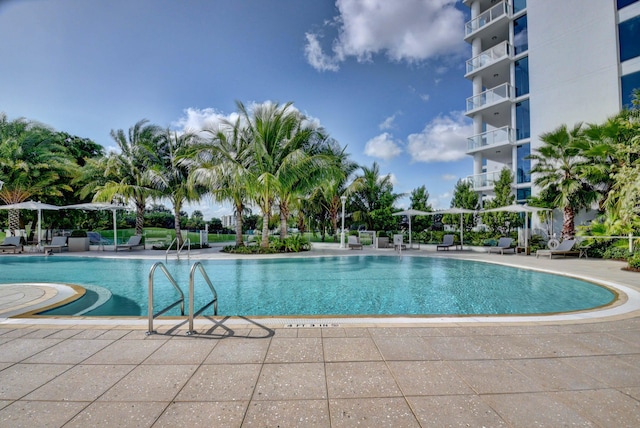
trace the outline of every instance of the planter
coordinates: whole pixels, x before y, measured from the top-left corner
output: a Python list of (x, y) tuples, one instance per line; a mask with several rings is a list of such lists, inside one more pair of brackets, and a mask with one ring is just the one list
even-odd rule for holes
[(89, 237), (70, 237), (67, 239), (68, 245), (68, 251), (72, 252), (89, 251)]

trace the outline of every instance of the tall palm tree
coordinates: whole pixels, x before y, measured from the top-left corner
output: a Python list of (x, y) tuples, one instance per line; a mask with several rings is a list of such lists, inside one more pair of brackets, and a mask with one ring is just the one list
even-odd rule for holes
[[(305, 125), (305, 117), (292, 107), (292, 102), (282, 106), (278, 104), (266, 103), (254, 106), (251, 112), (239, 101), (238, 108), (242, 119), (247, 126), (248, 137), (251, 141), (252, 158), (251, 177), (248, 181), (248, 188), (263, 213), (263, 221), (261, 247), (265, 248), (269, 247), (269, 222), (273, 205), (279, 197), (281, 211), (287, 211), (292, 195), (292, 190), (299, 186), (304, 187), (310, 171), (315, 171), (324, 161), (318, 156), (309, 154), (305, 150), (309, 141), (315, 136), (317, 131)], [(284, 232), (286, 236), (286, 218)]]
[(152, 186), (147, 172), (153, 159), (157, 160), (156, 141), (161, 129), (157, 126), (148, 124), (148, 120), (142, 119), (129, 129), (128, 136), (122, 129), (115, 131), (111, 130), (111, 136), (120, 149), (120, 153), (111, 153), (108, 157), (104, 174), (110, 178), (105, 184), (96, 187), (95, 201), (110, 202), (114, 199), (122, 198), (127, 201), (133, 201), (136, 208), (136, 224), (135, 231), (136, 235), (142, 235), (144, 224), (144, 214), (147, 201), (150, 197), (159, 194)]
[(247, 190), (250, 177), (251, 147), (251, 139), (246, 138), (246, 128), (239, 117), (235, 122), (224, 121), (220, 129), (212, 129), (206, 130), (210, 135), (209, 140), (199, 144), (189, 158), (191, 163), (191, 178), (194, 182), (207, 187), (216, 201), (232, 201), (236, 218), (236, 246), (243, 246), (243, 225), (242, 216), (247, 212), (250, 199)]
[(179, 249), (184, 243), (181, 232), (181, 211), (184, 203), (198, 201), (204, 192), (203, 187), (196, 184), (189, 180), (189, 162), (187, 158), (189, 151), (193, 148), (196, 141), (196, 135), (192, 133), (179, 134), (167, 128), (162, 135), (158, 136), (156, 147), (157, 148), (155, 160), (147, 169), (148, 179), (152, 187), (158, 190), (160, 196), (168, 198), (172, 203), (174, 211), (174, 226)]
[(598, 193), (590, 183), (583, 178), (582, 172), (587, 161), (580, 153), (584, 145), (581, 133), (582, 124), (578, 124), (569, 130), (566, 125), (562, 125), (553, 131), (541, 135), (542, 144), (529, 158), (537, 162), (530, 172), (537, 174), (534, 181), (536, 185), (548, 190), (547, 194), (555, 195), (553, 202), (555, 206), (561, 208), (563, 212), (563, 222), (562, 235), (563, 239), (568, 239), (573, 237), (575, 233), (575, 215), (581, 208), (587, 208), (598, 199)]
[[(6, 115), (0, 113), (0, 178), (4, 183), (0, 192), (0, 199), (7, 204), (20, 203), (32, 197), (41, 197), (45, 198), (62, 196), (65, 191), (72, 191), (69, 181), (79, 172), (77, 165), (67, 149), (54, 138), (54, 132), (43, 125), (20, 118), (12, 121), (8, 120)], [(19, 210), (9, 210), (9, 229), (13, 231), (20, 228)]]
[(393, 193), (393, 186), (390, 175), (381, 176), (379, 165), (375, 161), (371, 168), (361, 166), (363, 174), (356, 178), (361, 181), (361, 188), (353, 194), (351, 201), (352, 207), (352, 215), (354, 220), (366, 224), (367, 230), (375, 230), (374, 215), (374, 211), (389, 209), (402, 195)]

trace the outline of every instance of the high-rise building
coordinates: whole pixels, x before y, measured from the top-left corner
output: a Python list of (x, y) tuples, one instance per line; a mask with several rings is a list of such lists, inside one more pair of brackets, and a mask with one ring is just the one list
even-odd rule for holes
[(466, 102), (466, 115), (473, 120), (474, 135), (469, 137), (467, 153), (473, 157), (473, 174), (468, 179), (483, 198), (493, 196), (493, 184), (505, 166), (513, 172), (515, 198), (521, 202), (538, 193), (533, 186), (528, 155), (541, 144), (538, 136), (565, 124), (571, 128), (578, 122), (600, 123), (620, 111), (621, 107), (630, 103), (633, 89), (640, 88), (640, 0), (462, 0), (471, 10), (471, 20), (465, 25), (465, 41), (471, 44), (472, 54), (466, 65), (465, 77), (472, 81), (473, 92)]

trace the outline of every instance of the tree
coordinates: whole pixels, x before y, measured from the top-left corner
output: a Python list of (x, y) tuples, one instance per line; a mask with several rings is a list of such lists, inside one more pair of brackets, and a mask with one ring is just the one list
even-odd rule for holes
[[(410, 204), (408, 208), (422, 211), (431, 212), (434, 210), (428, 200), (430, 195), (425, 186), (423, 185), (411, 191), (410, 198)], [(433, 216), (416, 216), (412, 221), (412, 229), (416, 231), (423, 231), (431, 227), (433, 223)]]
[[(64, 191), (71, 192), (70, 180), (77, 174), (78, 169), (76, 164), (66, 148), (57, 141), (52, 130), (43, 125), (21, 118), (9, 122), (5, 114), (0, 113), (0, 178), (4, 183), (0, 193), (0, 199), (7, 204), (19, 203), (36, 196), (44, 199), (62, 196)], [(19, 211), (15, 210), (9, 210), (9, 229), (13, 231), (20, 228)]]
[(243, 216), (249, 212), (248, 208), (250, 197), (247, 189), (252, 178), (251, 173), (251, 140), (248, 136), (246, 127), (242, 122), (240, 117), (234, 122), (224, 121), (219, 129), (212, 129), (204, 130), (210, 135), (207, 140), (195, 147), (191, 158), (192, 180), (196, 183), (206, 186), (216, 201), (229, 201), (233, 204), (236, 221), (235, 229), (236, 233), (235, 241), (237, 247), (243, 246)]
[[(396, 221), (391, 214), (395, 211), (389, 209), (403, 194), (394, 194), (390, 174), (381, 178), (379, 166), (375, 161), (370, 169), (362, 165), (363, 174), (355, 179), (360, 179), (361, 184), (359, 190), (355, 191), (350, 201), (350, 211), (355, 222), (364, 223), (368, 230), (389, 230), (389, 224), (396, 224)], [(389, 219), (382, 220), (386, 214)]]
[[(451, 207), (461, 208), (474, 210), (478, 208), (478, 203), (479, 201), (478, 194), (474, 191), (470, 182), (463, 180), (458, 180), (454, 189), (453, 196), (451, 202)], [(463, 227), (465, 231), (470, 231), (476, 224), (475, 214), (463, 214)], [(459, 215), (445, 214), (442, 220), (444, 224), (459, 224)]]
[(158, 190), (160, 196), (168, 198), (173, 206), (175, 221), (174, 227), (179, 248), (184, 244), (181, 232), (182, 224), (182, 209), (185, 202), (194, 202), (199, 200), (204, 191), (203, 187), (189, 180), (189, 165), (187, 161), (183, 162), (182, 159), (186, 157), (196, 138), (195, 134), (187, 133), (179, 134), (168, 129), (157, 138), (155, 146), (156, 150), (154, 161), (148, 166), (147, 173), (148, 179), (152, 187)]
[(583, 208), (587, 208), (598, 199), (598, 193), (595, 189), (584, 177), (583, 172), (588, 160), (581, 156), (581, 149), (585, 146), (580, 133), (582, 124), (576, 124), (572, 129), (568, 129), (566, 125), (562, 125), (553, 131), (541, 135), (542, 146), (528, 157), (536, 162), (530, 172), (537, 174), (534, 183), (544, 189), (548, 189), (548, 194), (553, 195), (553, 204), (563, 210), (563, 218), (562, 239), (571, 239), (575, 233), (575, 218), (576, 212)]
[[(515, 196), (512, 191), (513, 177), (511, 170), (505, 167), (501, 171), (498, 180), (494, 182), (494, 191), (495, 195), (493, 199), (484, 204), (484, 208), (489, 209), (502, 207), (510, 205), (515, 202)], [(504, 234), (508, 233), (511, 228), (519, 226), (522, 222), (519, 214), (510, 212), (494, 212), (482, 214), (482, 222), (490, 228), (495, 233)]]
[(148, 199), (153, 196), (158, 195), (158, 191), (152, 186), (147, 173), (150, 164), (150, 160), (156, 158), (156, 139), (161, 129), (154, 125), (149, 125), (148, 120), (142, 119), (129, 129), (128, 136), (123, 130), (111, 131), (111, 136), (118, 146), (120, 153), (111, 153), (108, 157), (104, 174), (109, 178), (105, 184), (97, 186), (94, 200), (105, 202), (122, 199), (134, 202), (136, 209), (135, 233), (140, 236), (143, 232), (145, 207)]

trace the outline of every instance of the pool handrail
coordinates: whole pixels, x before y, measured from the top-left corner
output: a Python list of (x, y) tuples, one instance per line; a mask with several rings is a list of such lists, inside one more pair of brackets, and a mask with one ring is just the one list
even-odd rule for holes
[[(194, 321), (194, 317), (197, 316), (213, 304), (215, 317), (217, 314), (217, 310), (218, 300), (217, 293), (206, 272), (200, 261), (193, 263), (190, 271), (189, 288), (189, 327), (186, 335), (191, 335), (196, 333), (193, 327)], [(199, 270), (203, 278), (209, 287), (213, 295), (213, 300), (212, 300), (203, 306), (198, 311), (194, 313), (194, 286), (196, 269)]]
[[(182, 247), (178, 248), (177, 249), (176, 255), (178, 260), (180, 259), (180, 254), (183, 249), (184, 249), (184, 245), (188, 243), (187, 254), (187, 258), (190, 259), (190, 245), (191, 243), (190, 238), (186, 238), (183, 242)], [(176, 247), (177, 245), (177, 237), (172, 240), (167, 249), (165, 252), (165, 262), (169, 261), (168, 260), (168, 255), (174, 243), (176, 243)]]
[[(181, 303), (181, 315), (184, 315), (184, 294), (172, 276), (162, 262), (156, 262), (151, 268), (149, 273), (148, 286), (148, 327), (147, 336), (155, 333), (153, 326), (153, 319), (163, 314), (177, 305)], [(153, 312), (153, 283), (155, 270), (159, 267), (173, 286), (178, 292), (180, 296), (178, 300), (161, 310), (155, 314)]]

